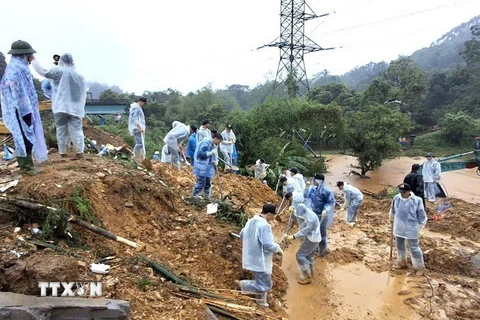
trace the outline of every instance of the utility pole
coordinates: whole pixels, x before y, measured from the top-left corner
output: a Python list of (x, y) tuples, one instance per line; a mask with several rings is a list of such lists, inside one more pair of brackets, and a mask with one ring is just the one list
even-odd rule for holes
[(280, 50), (280, 58), (274, 83), (271, 92), (273, 95), (278, 86), (283, 83), (290, 97), (299, 96), (309, 91), (308, 79), (304, 59), (304, 54), (324, 50), (330, 50), (334, 48), (323, 48), (317, 44), (307, 36), (305, 34), (305, 22), (314, 19), (327, 16), (329, 14), (316, 15), (304, 0), (281, 0), (280, 17), (280, 37), (269, 44), (264, 45), (256, 49), (260, 49), (266, 47), (278, 47)]

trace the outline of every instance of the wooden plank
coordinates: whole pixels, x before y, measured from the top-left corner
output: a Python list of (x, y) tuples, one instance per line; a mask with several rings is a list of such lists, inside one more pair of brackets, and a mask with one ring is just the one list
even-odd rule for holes
[(39, 109), (40, 111), (51, 110), (52, 108), (52, 104), (51, 100), (47, 100), (49, 101), (40, 101), (39, 104)]
[(3, 122), (4, 121), (0, 121), (0, 134), (10, 134), (9, 130), (6, 127)]

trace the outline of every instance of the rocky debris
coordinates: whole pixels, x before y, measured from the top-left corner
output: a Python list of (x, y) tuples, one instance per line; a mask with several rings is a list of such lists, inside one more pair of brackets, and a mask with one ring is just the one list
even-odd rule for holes
[(92, 319), (119, 320), (127, 319), (130, 313), (130, 304), (128, 301), (105, 299), (92, 299), (78, 298), (56, 297), (38, 297), (12, 293), (8, 292), (0, 292), (0, 319), (7, 320), (88, 320)]

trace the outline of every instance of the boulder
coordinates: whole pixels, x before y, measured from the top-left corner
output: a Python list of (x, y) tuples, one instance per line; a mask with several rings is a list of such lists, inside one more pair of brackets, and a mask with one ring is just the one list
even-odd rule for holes
[(93, 299), (79, 298), (57, 297), (39, 297), (6, 292), (0, 292), (0, 319), (5, 320), (94, 320), (98, 319), (107, 320), (127, 319), (130, 312), (130, 304), (128, 301), (108, 299)]

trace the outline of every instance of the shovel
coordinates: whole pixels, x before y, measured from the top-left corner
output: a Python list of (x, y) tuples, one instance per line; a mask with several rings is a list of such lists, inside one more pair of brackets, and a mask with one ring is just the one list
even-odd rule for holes
[(187, 165), (187, 166), (191, 166), (191, 163), (188, 161), (187, 160), (185, 155), (183, 151), (181, 151), (182, 155), (184, 160)]
[(142, 164), (144, 165), (147, 170), (152, 171), (153, 167), (151, 161), (151, 160), (146, 158), (146, 152), (144, 138), (144, 132), (142, 132), (142, 142), (144, 157), (145, 157), (143, 161), (142, 159)]
[[(217, 212), (218, 210), (218, 203), (214, 202), (212, 203), (207, 204), (207, 214), (213, 214)], [(219, 168), (215, 167), (215, 171), (218, 181), (219, 188), (220, 194), (220, 200), (224, 199), (223, 198), (223, 194), (221, 184), (220, 177), (218, 173), (218, 169)]]
[(219, 160), (223, 162), (226, 166), (229, 166), (231, 170), (235, 171), (239, 171), (239, 167), (238, 166), (234, 166), (227, 163), (222, 159), (219, 156), (218, 158)]

